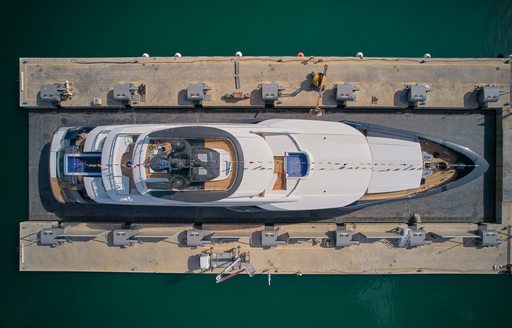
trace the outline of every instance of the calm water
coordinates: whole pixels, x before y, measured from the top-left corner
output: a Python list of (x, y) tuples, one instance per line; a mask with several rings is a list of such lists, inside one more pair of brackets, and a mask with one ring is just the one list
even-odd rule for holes
[(247, 55), (292, 55), (299, 51), (312, 55), (351, 55), (360, 50), (367, 56), (422, 56), (426, 51), (437, 57), (493, 57), (499, 53), (512, 54), (512, 1), (296, 1), (287, 4), (263, 0), (251, 4), (233, 1), (201, 1), (173, 3), (166, 1), (121, 1), (116, 4), (103, 1), (82, 1), (78, 3), (33, 1), (15, 2), (3, 6), (1, 16), (3, 46), (2, 50), (1, 94), (4, 125), (0, 142), (4, 155), (0, 161), (2, 218), (1, 234), (0, 327), (45, 327), (56, 324), (67, 324), (74, 327), (108, 327), (126, 325), (144, 327), (225, 327), (322, 326), (405, 327), (458, 326), (475, 327), (506, 323), (511, 303), (512, 281), (510, 276), (273, 276), (271, 288), (266, 285), (266, 277), (238, 278), (216, 286), (212, 276), (84, 273), (17, 273), (17, 223), (27, 217), (27, 111), (17, 109), (17, 57), (135, 56), (145, 52), (155, 55), (171, 55), (178, 51), (185, 55), (231, 55), (239, 49)]

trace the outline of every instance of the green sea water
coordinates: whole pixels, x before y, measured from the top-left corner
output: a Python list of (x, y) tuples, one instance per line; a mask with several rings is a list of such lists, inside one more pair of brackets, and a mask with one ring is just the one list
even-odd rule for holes
[(184, 55), (232, 55), (239, 49), (246, 55), (293, 55), (302, 50), (307, 55), (350, 56), (361, 50), (367, 56), (421, 56), (428, 51), (435, 57), (494, 57), (499, 53), (512, 54), (512, 1), (437, 0), (423, 1), (268, 1), (100, 1), (85, 1), (29, 1), (4, 3), (0, 12), (2, 31), (1, 107), (3, 124), (0, 141), (3, 155), (0, 159), (1, 185), (0, 327), (51, 327), (63, 325), (67, 327), (276, 327), (346, 327), (350, 326), (371, 327), (489, 327), (508, 324), (511, 304), (512, 282), (511, 276), (450, 275), (378, 276), (272, 276), (272, 286), (267, 286), (267, 276), (240, 277), (216, 286), (211, 275), (123, 274), (93, 273), (18, 273), (17, 248), (18, 222), (28, 218), (27, 193), (27, 111), (18, 108), (18, 57), (42, 57), (137, 56), (145, 52), (155, 56), (165, 56), (180, 52)]

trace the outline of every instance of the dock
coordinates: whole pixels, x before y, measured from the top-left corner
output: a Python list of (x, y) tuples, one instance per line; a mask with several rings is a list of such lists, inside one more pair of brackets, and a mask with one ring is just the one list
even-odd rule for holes
[[(256, 231), (262, 231), (265, 227), (258, 226), (226, 232), (232, 235), (238, 233), (241, 238), (233, 242), (190, 247), (180, 246), (178, 234), (194, 227), (185, 225), (141, 225), (137, 227), (146, 234), (155, 233), (166, 238), (157, 242), (140, 242), (134, 239), (133, 244), (127, 247), (114, 246), (109, 244), (107, 231), (122, 227), (118, 225), (97, 223), (64, 225), (68, 231), (98, 234), (94, 239), (86, 242), (65, 242), (57, 247), (43, 246), (31, 243), (34, 235), (45, 228), (50, 228), (54, 222), (23, 222), (21, 226), (21, 235), (20, 270), (25, 271), (111, 271), (134, 272), (185, 273), (201, 273), (199, 265), (199, 255), (205, 251), (222, 252), (235, 248), (250, 253), (251, 263), (258, 273), (269, 272), (273, 274), (335, 274), (350, 273), (354, 274), (461, 273), (496, 273), (501, 271), (507, 260), (507, 245), (480, 248), (474, 245), (474, 237), (454, 237), (448, 242), (441, 242), (411, 249), (393, 247), (389, 241), (382, 239), (349, 247), (339, 248), (322, 244), (320, 236), (330, 229), (336, 229), (335, 225), (312, 225), (300, 224), (275, 227), (281, 234), (300, 234), (304, 237), (310, 235), (314, 236), (303, 242), (271, 248), (251, 245), (250, 236)], [(387, 224), (368, 225), (356, 226), (359, 231), (369, 234), (391, 230), (396, 226)], [(475, 227), (468, 224), (451, 226), (431, 226), (438, 229), (437, 233), (453, 233), (446, 229), (468, 230)]]
[[(406, 58), (298, 57), (139, 57), (131, 58), (20, 58), (20, 110), (29, 110), (29, 220), (20, 224), (20, 271), (93, 271), (191, 273), (220, 273), (221, 267), (205, 270), (200, 267), (200, 256), (207, 254), (225, 253), (232, 250), (249, 255), (255, 274), (490, 273), (510, 272), (512, 208), (512, 128), (511, 63), (509, 59)], [(56, 203), (51, 194), (48, 178), (48, 150), (53, 131), (62, 126), (172, 122), (241, 122), (257, 118), (319, 119), (333, 121), (350, 120), (374, 123), (440, 137), (468, 147), (483, 155), (491, 166), (485, 175), (459, 188), (428, 197), (373, 206), (351, 212), (341, 209), (292, 213), (240, 213), (224, 209), (198, 208), (154, 208)], [(311, 85), (312, 73), (324, 71), (327, 64), (327, 82), (320, 96), (321, 116), (311, 117), (310, 110), (315, 107), (320, 92)], [(191, 242), (197, 232), (200, 241)]]
[[(317, 92), (311, 85), (311, 73), (322, 71), (328, 64), (327, 81), (321, 104), (323, 108), (338, 108), (342, 101), (338, 99), (336, 85), (353, 85), (355, 99), (344, 101), (344, 107), (365, 108), (407, 108), (409, 104), (406, 87), (418, 85), (429, 87), (427, 101), (417, 102), (417, 107), (448, 109), (471, 109), (480, 108), (474, 87), (492, 85), (501, 90), (506, 90), (510, 83), (510, 64), (503, 59), (443, 59), (387, 58), (319, 57), (300, 58), (294, 57), (149, 57), (133, 58), (100, 58), (52, 59), (20, 58), (20, 106), (30, 108), (122, 108), (128, 106), (135, 108), (194, 108), (199, 106), (212, 109), (245, 108), (261, 109), (269, 107), (283, 109), (310, 108), (316, 104)], [(50, 98), (40, 97), (42, 86), (58, 83), (64, 85), (68, 80), (70, 95), (57, 103)], [(132, 84), (136, 89), (130, 97), (116, 96), (115, 87), (124, 84)], [(274, 98), (262, 92), (263, 85), (278, 85)], [(501, 109), (507, 101), (504, 97), (496, 102), (489, 103), (488, 107)]]

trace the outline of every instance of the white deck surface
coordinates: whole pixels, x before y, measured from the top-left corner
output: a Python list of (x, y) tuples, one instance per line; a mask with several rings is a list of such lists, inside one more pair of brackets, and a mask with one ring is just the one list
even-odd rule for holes
[(372, 156), (373, 168), (370, 182), (368, 188), (368, 193), (377, 193), (390, 192), (418, 188), (422, 177), (423, 161), (421, 148), (418, 142), (376, 137), (367, 137)]

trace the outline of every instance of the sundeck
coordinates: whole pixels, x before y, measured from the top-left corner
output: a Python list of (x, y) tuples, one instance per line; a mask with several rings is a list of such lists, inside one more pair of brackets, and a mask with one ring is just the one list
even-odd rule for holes
[(411, 132), (358, 122), (330, 122), (311, 120), (286, 120), (274, 119), (252, 123), (208, 124), (158, 124), (60, 128), (55, 134), (51, 145), (50, 170), (52, 191), (57, 201), (112, 204), (170, 206), (220, 206), (229, 208), (277, 211), (310, 210), (345, 207), (357, 208), (389, 201), (424, 196), (450, 189), (475, 179), (486, 171), (488, 164), (481, 156), (466, 148), (443, 140)]

